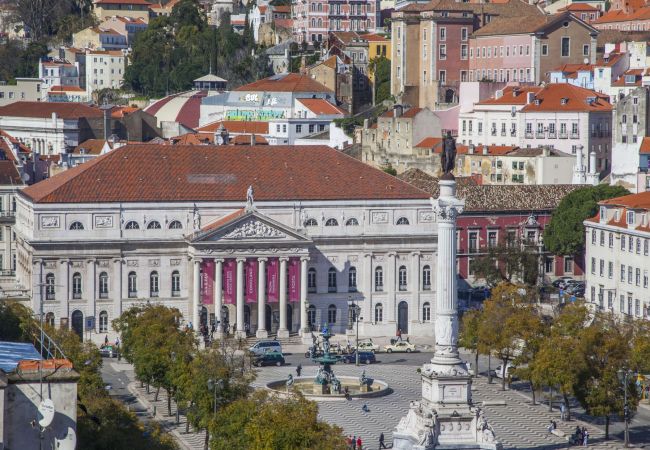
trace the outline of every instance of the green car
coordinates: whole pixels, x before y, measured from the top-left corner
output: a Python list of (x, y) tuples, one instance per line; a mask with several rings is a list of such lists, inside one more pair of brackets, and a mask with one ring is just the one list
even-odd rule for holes
[(259, 367), (267, 365), (275, 365), (279, 367), (285, 364), (285, 360), (282, 353), (271, 351), (260, 356), (256, 357), (253, 363), (254, 366)]

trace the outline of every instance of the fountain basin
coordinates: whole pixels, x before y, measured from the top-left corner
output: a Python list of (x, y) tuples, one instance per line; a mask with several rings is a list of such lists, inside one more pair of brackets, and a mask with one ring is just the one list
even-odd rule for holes
[[(345, 400), (345, 394), (331, 393), (327, 392), (328, 388), (324, 389), (322, 385), (315, 383), (314, 377), (295, 377), (293, 385), (287, 388), (286, 384), (286, 380), (273, 381), (266, 384), (266, 388), (277, 395), (285, 397), (292, 395), (293, 391), (299, 391), (307, 398), (318, 401)], [(350, 398), (368, 398), (384, 396), (392, 392), (387, 383), (380, 380), (373, 379), (371, 384), (365, 389), (361, 385), (358, 377), (348, 376), (336, 376), (341, 384), (342, 392), (347, 386)]]

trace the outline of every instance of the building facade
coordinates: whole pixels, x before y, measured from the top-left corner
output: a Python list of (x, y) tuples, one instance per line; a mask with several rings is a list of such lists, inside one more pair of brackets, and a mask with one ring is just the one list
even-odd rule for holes
[(121, 88), (127, 61), (127, 53), (120, 50), (87, 50), (86, 55), (86, 90), (90, 96), (95, 91), (108, 88), (113, 89), (117, 89)]
[[(95, 339), (112, 334), (109, 323), (128, 307), (150, 301), (178, 308), (192, 325), (204, 323), (215, 314), (237, 331), (280, 336), (328, 324), (334, 332), (345, 332), (349, 325), (349, 301), (357, 301), (363, 309), (359, 332), (367, 336), (392, 336), (399, 327), (406, 333), (425, 335), (431, 334), (435, 288), (436, 227), (428, 198), (429, 194), (327, 147), (169, 146), (144, 144), (119, 148), (90, 163), (80, 165), (74, 175), (57, 176), (21, 191), (17, 204), (17, 281), (31, 291), (34, 310), (43, 298), (46, 314), (52, 314), (56, 324), (82, 331), (85, 317), (95, 317)], [(141, 177), (131, 186), (125, 181), (153, 164), (160, 176)]]
[(293, 36), (298, 43), (307, 42), (322, 42), (326, 40), (329, 32), (334, 31), (375, 32), (379, 26), (379, 17), (380, 13), (379, 0), (338, 0), (327, 2), (319, 0), (309, 0), (303, 1), (293, 0), (291, 7), (291, 13), (293, 20)]
[(584, 222), (586, 233), (586, 293), (587, 299), (599, 309), (612, 312), (618, 316), (648, 320), (650, 313), (649, 277), (650, 265), (650, 192), (643, 192), (600, 202), (599, 215)]

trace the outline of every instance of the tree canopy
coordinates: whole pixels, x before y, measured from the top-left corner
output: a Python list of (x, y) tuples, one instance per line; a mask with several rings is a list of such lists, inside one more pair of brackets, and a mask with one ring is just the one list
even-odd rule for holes
[(578, 255), (584, 252), (585, 231), (583, 221), (596, 215), (598, 208), (597, 202), (604, 200), (629, 194), (624, 187), (601, 184), (597, 186), (578, 189), (564, 197), (553, 214), (550, 222), (546, 227), (544, 233), (544, 243), (546, 248), (555, 255)]

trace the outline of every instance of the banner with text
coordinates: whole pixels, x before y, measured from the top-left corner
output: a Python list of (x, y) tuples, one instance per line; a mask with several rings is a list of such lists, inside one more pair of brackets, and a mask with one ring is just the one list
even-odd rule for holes
[(258, 270), (258, 259), (246, 259), (246, 268), (245, 272), (246, 276), (245, 283), (245, 291), (246, 303), (257, 303), (257, 292)]
[(235, 304), (236, 290), (236, 261), (233, 259), (226, 259), (223, 265), (223, 300), (224, 304)]
[(267, 273), (266, 277), (267, 283), (267, 299), (268, 303), (277, 303), (279, 300), (279, 262), (278, 258), (269, 258), (267, 265)]
[(290, 302), (300, 302), (300, 258), (290, 258), (288, 271), (289, 277), (288, 281), (289, 297)]
[(213, 292), (214, 286), (215, 264), (214, 260), (210, 259), (208, 260), (203, 260), (201, 263), (201, 268), (202, 272), (201, 279), (201, 298), (202, 304), (207, 305), (213, 304), (214, 295)]

